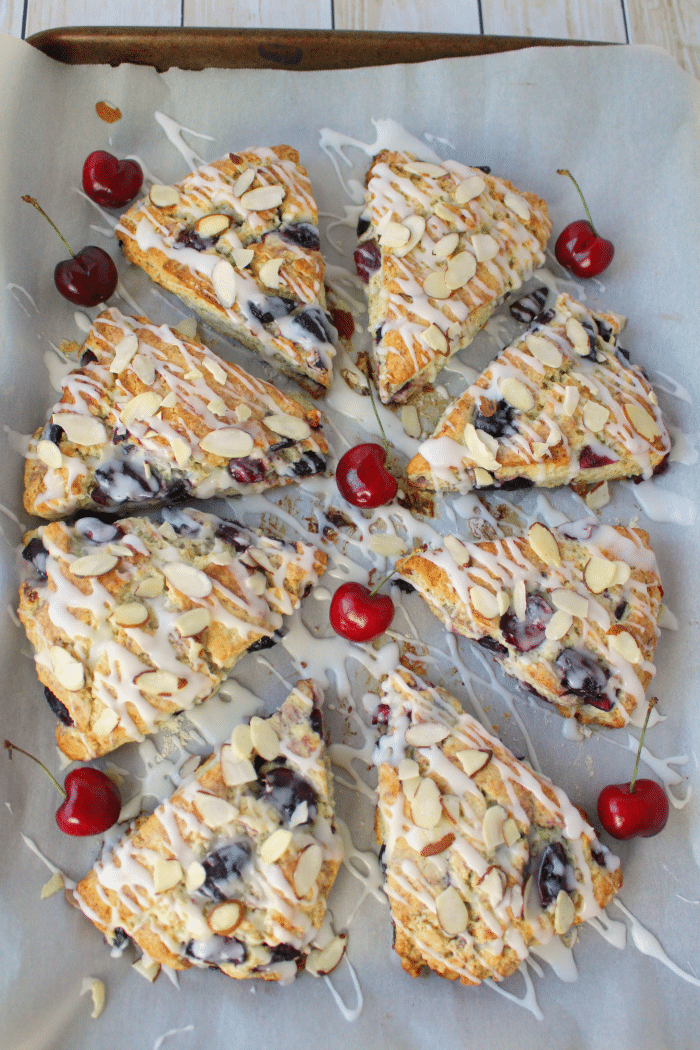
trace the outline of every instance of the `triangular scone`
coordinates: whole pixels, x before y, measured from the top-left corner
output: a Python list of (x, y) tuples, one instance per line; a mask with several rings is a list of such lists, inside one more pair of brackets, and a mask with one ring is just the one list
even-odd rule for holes
[(326, 471), (327, 445), (321, 429), (322, 415), (213, 354), (206, 346), (166, 326), (155, 326), (145, 318), (125, 316), (110, 308), (98, 316), (84, 344), (80, 367), (64, 378), (62, 399), (52, 410), (49, 421), (30, 441), (26, 462), (24, 504), (27, 511), (44, 518), (59, 518), (80, 509), (97, 510), (192, 497), (205, 498), (252, 493)]
[(574, 716), (581, 722), (613, 727), (623, 726), (636, 706), (644, 703), (644, 693), (655, 672), (653, 660), (659, 630), (657, 624), (663, 592), (647, 532), (634, 528), (603, 526), (591, 518), (550, 529), (538, 521), (522, 536), (473, 543), (453, 536), (444, 537), (442, 549), (417, 551), (398, 561), (395, 570), (411, 583), (449, 630), (476, 641), (497, 655), (505, 671), (521, 680), (528, 689), (553, 705), (564, 718)]
[(327, 314), (324, 287), (324, 263), (319, 249), (318, 216), (310, 182), (295, 149), (285, 145), (244, 150), (200, 167), (172, 187), (156, 186), (120, 218), (115, 233), (127, 258), (142, 268), (155, 282), (177, 296), (211, 326), (263, 355), (272, 365), (290, 375), (317, 396), (330, 386), (336, 333)]
[(547, 943), (576, 925), (599, 914), (623, 884), (619, 861), (599, 842), (583, 811), (572, 804), (563, 791), (519, 760), (473, 718), (443, 689), (430, 688), (404, 669), (390, 676), (383, 685), (383, 702), (388, 705), (388, 732), (380, 744), (385, 759), (380, 766), (376, 828), (386, 870), (386, 889), (395, 928), (394, 947), (406, 972), (417, 977), (425, 966), (450, 979), (472, 986), (489, 977), (500, 981), (519, 967), (533, 945)]
[(468, 345), (488, 321), (502, 297), (512, 289), (517, 289), (545, 260), (544, 249), (552, 228), (545, 202), (531, 193), (520, 193), (511, 183), (449, 159), (438, 165), (418, 161), (408, 153), (381, 151), (367, 174), (366, 208), (358, 226), (360, 244), (355, 253), (358, 273), (368, 284), (370, 329), (373, 333), (373, 358), (382, 402), (401, 402), (431, 381), (454, 353)]
[(292, 979), (301, 968), (326, 912), (326, 901), (342, 858), (342, 844), (334, 823), (332, 780), (321, 734), (320, 692), (313, 682), (301, 681), (274, 715), (235, 729), (230, 743), (224, 744), (144, 822), (110, 848), (74, 890), (73, 900), (114, 945), (131, 936), (151, 959), (180, 971), (193, 966), (218, 968), (232, 978)]
[(143, 517), (122, 519), (110, 525), (93, 518), (80, 518), (73, 527), (56, 521), (25, 535), (24, 580), (20, 588), (19, 616), (35, 651), (36, 668), (48, 701), (59, 720), (56, 731), (59, 748), (73, 761), (104, 754), (131, 740), (139, 740), (177, 713), (201, 703), (214, 694), (235, 663), (251, 648), (267, 648), (269, 640), (325, 571), (326, 555), (307, 543), (285, 543), (230, 521), (192, 509), (164, 509), (162, 525)]
[(564, 293), (557, 298), (555, 307), (540, 314), (514, 344), (504, 349), (473, 385), (446, 411), (435, 431), (406, 468), (409, 480), (420, 488), (467, 491), (475, 487), (560, 486), (576, 480), (588, 485), (640, 475), (647, 478), (660, 468), (670, 450), (670, 440), (651, 384), (617, 344), (617, 336), (626, 320), (613, 314), (593, 312)]

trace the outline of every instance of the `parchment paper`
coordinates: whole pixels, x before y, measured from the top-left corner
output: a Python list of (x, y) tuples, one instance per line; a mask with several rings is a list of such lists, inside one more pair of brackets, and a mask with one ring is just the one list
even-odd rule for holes
[[(568, 166), (582, 182), (598, 226), (616, 245), (611, 270), (585, 289), (591, 301), (630, 317), (625, 343), (637, 361), (682, 383), (687, 399), (659, 394), (667, 420), (690, 436), (697, 433), (700, 186), (698, 180), (700, 87), (663, 52), (648, 47), (533, 50), (403, 67), (316, 73), (245, 71), (158, 74), (145, 68), (61, 67), (12, 37), (0, 42), (0, 302), (0, 422), (12, 432), (31, 433), (55, 399), (44, 357), (63, 339), (81, 339), (72, 307), (56, 294), (51, 273), (63, 250), (36, 214), (19, 200), (25, 192), (38, 197), (75, 247), (96, 242), (119, 254), (96, 228), (109, 227), (77, 191), (84, 157), (96, 147), (139, 156), (161, 182), (182, 178), (187, 167), (154, 120), (155, 109), (212, 140), (184, 137), (207, 160), (250, 145), (288, 142), (298, 147), (315, 189), (320, 211), (342, 216), (348, 200), (318, 142), (325, 126), (370, 143), (376, 138), (372, 118), (393, 118), (419, 139), (426, 133), (447, 141), (431, 143), (440, 155), (484, 165), (548, 200), (556, 232), (582, 212), (572, 187), (555, 169)], [(167, 1033), (167, 1047), (364, 1048), (377, 1045), (397, 1050), (444, 1048), (651, 1048), (696, 1046), (700, 991), (633, 947), (618, 951), (587, 927), (575, 951), (580, 980), (563, 984), (546, 965), (535, 983), (542, 1021), (485, 987), (466, 989), (433, 976), (415, 981), (402, 973), (391, 949), (388, 908), (369, 895), (351, 925), (349, 954), (364, 993), (364, 1010), (353, 1024), (342, 1019), (324, 984), (305, 975), (288, 988), (234, 982), (215, 971), (187, 971), (176, 989), (163, 974), (152, 988), (130, 968), (128, 956), (112, 961), (98, 933), (58, 895), (40, 903), (38, 892), (50, 873), (20, 838), (23, 832), (60, 868), (79, 879), (96, 858), (96, 842), (64, 839), (52, 820), (58, 797), (26, 759), (0, 757), (0, 909), (0, 1045), (9, 1048), (151, 1048)], [(698, 527), (649, 521), (634, 505), (634, 487), (625, 483), (601, 517), (626, 521), (635, 513), (650, 531), (678, 631), (661, 633), (654, 686), (668, 720), (655, 727), (648, 746), (655, 756), (688, 756), (679, 796), (697, 779), (698, 718)], [(622, 899), (683, 970), (700, 973), (698, 945), (700, 898), (698, 807), (674, 808), (662, 836), (616, 846), (626, 871)], [(593, 815), (598, 791), (609, 779), (629, 780), (633, 756), (594, 737), (581, 743), (564, 740), (559, 719), (525, 704), (521, 709), (545, 770)], [(24, 634), (7, 614), (0, 637), (1, 733), (45, 758), (56, 769), (52, 719), (45, 706)], [(15, 609), (17, 583), (15, 552), (20, 540), (22, 462), (11, 434), (2, 434), (2, 606)], [(176, 323), (182, 314), (120, 260), (123, 283), (156, 321)], [(367, 799), (340, 788), (339, 809), (360, 848), (371, 849), (371, 810)], [(284, 685), (261, 663), (250, 661), (234, 675), (273, 707), (284, 697)], [(698, 499), (696, 471), (677, 462), (656, 488), (695, 501), (682, 507), (687, 519)], [(94, 1022), (79, 986), (87, 974), (104, 979), (108, 999), (103, 1017)], [(121, 107), (124, 119), (108, 127), (94, 113), (99, 99)], [(279, 645), (269, 659), (291, 681), (295, 670)], [(410, 607), (422, 629), (441, 632), (415, 599)], [(337, 890), (352, 899), (362, 886), (344, 871)], [(352, 235), (347, 230), (345, 257), (329, 252), (328, 261), (351, 268)], [(367, 157), (348, 151), (360, 179)], [(506, 987), (521, 996), (524, 984), (518, 974)], [(347, 973), (340, 989), (353, 1001)], [(460, 697), (459, 674), (447, 681)]]

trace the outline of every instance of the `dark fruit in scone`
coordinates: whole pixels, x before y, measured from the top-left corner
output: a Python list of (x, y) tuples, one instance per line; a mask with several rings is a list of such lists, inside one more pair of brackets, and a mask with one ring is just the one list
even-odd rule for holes
[(546, 627), (553, 614), (553, 609), (542, 595), (535, 593), (527, 596), (525, 618), (520, 621), (514, 612), (508, 612), (501, 617), (500, 628), (506, 643), (513, 646), (521, 653), (528, 652), (536, 648), (544, 641)]
[(371, 240), (363, 243), (354, 251), (354, 259), (358, 277), (365, 283), (368, 284), (371, 274), (379, 269), (381, 264), (381, 256), (379, 247), (375, 241)]

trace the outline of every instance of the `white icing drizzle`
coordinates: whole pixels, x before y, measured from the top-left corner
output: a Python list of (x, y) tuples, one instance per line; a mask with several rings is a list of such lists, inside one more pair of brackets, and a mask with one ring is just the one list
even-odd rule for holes
[(62, 869), (58, 867), (49, 860), (30, 837), (23, 833), (20, 833), (22, 839), (25, 844), (46, 866), (51, 872), (60, 874), (63, 879), (65, 887), (70, 890), (74, 889), (77, 884), (75, 880), (71, 879)]
[(195, 1025), (188, 1025), (181, 1028), (174, 1028), (167, 1031), (157, 1038), (154, 1044), (153, 1050), (161, 1050), (161, 1048), (166, 1041), (172, 1037), (179, 1034), (185, 1034), (195, 1030)]
[(632, 495), (647, 517), (651, 520), (668, 524), (689, 527), (693, 526), (697, 519), (697, 506), (694, 500), (687, 496), (679, 493), (675, 493), (650, 481), (645, 481), (633, 487)]
[(700, 987), (700, 980), (681, 968), (670, 959), (657, 938), (639, 922), (637, 918), (626, 908), (620, 900), (616, 898), (614, 902), (627, 918), (631, 927), (632, 942), (638, 951), (653, 958), (665, 966), (677, 976), (691, 984)]

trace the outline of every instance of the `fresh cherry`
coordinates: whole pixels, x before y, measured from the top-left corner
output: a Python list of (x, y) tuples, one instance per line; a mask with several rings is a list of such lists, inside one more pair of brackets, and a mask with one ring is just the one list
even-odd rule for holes
[(367, 642), (377, 637), (387, 630), (394, 616), (394, 604), (389, 596), (376, 593), (377, 587), (372, 590), (358, 582), (348, 582), (340, 586), (334, 593), (330, 607), (330, 623), (336, 633), (347, 639), (357, 642)]
[(631, 781), (625, 784), (614, 784), (606, 786), (599, 795), (597, 806), (598, 817), (605, 830), (616, 839), (625, 840), (638, 836), (651, 837), (661, 832), (666, 825), (669, 814), (669, 804), (665, 791), (657, 782), (647, 779), (636, 779), (643, 742), (650, 714), (657, 701), (653, 697), (649, 704), (639, 743), (635, 765)]
[(587, 220), (577, 220), (566, 226), (557, 239), (555, 246), (555, 255), (560, 264), (570, 270), (576, 277), (585, 278), (596, 276), (605, 270), (611, 263), (614, 255), (614, 247), (612, 242), (600, 236), (595, 230), (585, 198), (573, 175), (567, 169), (558, 169), (558, 174), (568, 176), (577, 188), (587, 215)]
[(118, 819), (122, 805), (119, 789), (102, 771), (87, 766), (74, 769), (68, 774), (63, 788), (45, 765), (28, 752), (5, 739), (4, 744), (11, 759), (13, 749), (31, 758), (42, 768), (64, 799), (56, 813), (56, 822), (61, 831), (72, 836), (90, 836), (102, 833), (114, 825)]
[(336, 481), (339, 492), (347, 502), (355, 506), (365, 508), (376, 508), (389, 503), (395, 498), (398, 488), (398, 481), (385, 469), (386, 451), (381, 445), (374, 443), (362, 443), (350, 449), (341, 457), (336, 469)]
[(129, 159), (120, 160), (105, 150), (98, 150), (91, 153), (84, 162), (82, 177), (83, 187), (88, 197), (100, 206), (111, 208), (120, 208), (131, 202), (137, 195), (143, 183), (143, 171), (137, 162)]
[(118, 280), (117, 269), (112, 259), (106, 251), (96, 246), (87, 246), (75, 253), (53, 222), (34, 198), (24, 195), (23, 201), (30, 203), (45, 217), (62, 241), (71, 255), (71, 259), (62, 261), (55, 266), (54, 279), (57, 289), (66, 299), (75, 304), (87, 307), (95, 306), (107, 300), (115, 291)]

